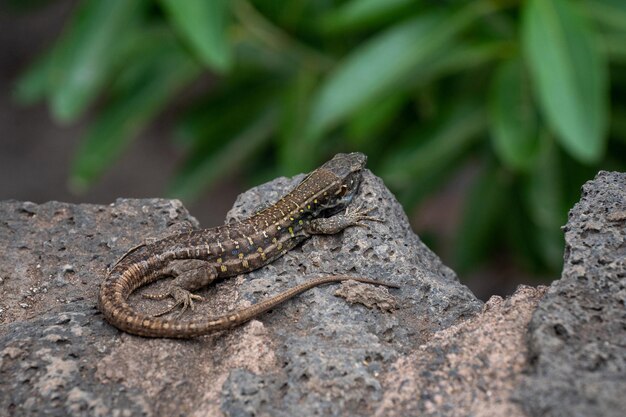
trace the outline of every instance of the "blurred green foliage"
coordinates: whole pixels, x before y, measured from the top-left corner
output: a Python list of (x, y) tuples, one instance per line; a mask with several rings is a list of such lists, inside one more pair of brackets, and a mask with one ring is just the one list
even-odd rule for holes
[[(465, 272), (505, 245), (527, 266), (535, 270), (560, 268), (563, 241), (560, 227), (565, 223), (567, 211), (579, 197), (580, 185), (601, 169), (624, 169), (626, 158), (626, 109), (623, 98), (626, 88), (626, 2), (622, 0), (476, 0), (472, 1), (398, 0), (84, 0), (80, 2), (60, 37), (23, 75), (16, 85), (15, 96), (22, 104), (46, 100), (56, 121), (71, 124), (91, 110), (94, 118), (74, 159), (71, 182), (78, 188), (90, 186), (115, 160), (141, 130), (166, 110), (173, 110), (179, 119), (173, 136), (188, 157), (171, 181), (171, 195), (189, 200), (199, 196), (211, 183), (237, 169), (266, 177), (307, 171), (337, 151), (359, 150), (370, 155), (370, 166), (410, 209), (454, 177), (471, 169), (478, 172), (468, 193), (456, 249), (456, 268)], [(172, 109), (181, 93), (194, 98)], [(214, 83), (198, 82), (212, 77)]]

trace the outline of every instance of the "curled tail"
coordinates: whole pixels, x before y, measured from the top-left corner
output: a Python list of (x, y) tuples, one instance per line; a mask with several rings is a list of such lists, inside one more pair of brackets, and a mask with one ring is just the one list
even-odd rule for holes
[(189, 338), (235, 327), (244, 323), (277, 306), (295, 296), (317, 286), (344, 281), (351, 280), (374, 285), (381, 285), (392, 288), (400, 288), (396, 284), (380, 282), (367, 278), (344, 275), (329, 275), (312, 279), (276, 295), (263, 300), (251, 306), (216, 317), (202, 318), (189, 321), (182, 321), (174, 319), (167, 319), (154, 317), (139, 313), (125, 303), (116, 311), (103, 311), (108, 321), (117, 327), (127, 332), (146, 337)]

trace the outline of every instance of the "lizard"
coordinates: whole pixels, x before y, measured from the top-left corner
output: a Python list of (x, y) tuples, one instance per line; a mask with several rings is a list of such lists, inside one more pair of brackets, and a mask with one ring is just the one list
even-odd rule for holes
[[(98, 307), (108, 322), (123, 331), (146, 337), (189, 338), (235, 327), (273, 308), (292, 297), (319, 285), (351, 280), (397, 288), (394, 284), (375, 281), (369, 278), (344, 275), (328, 275), (312, 279), (248, 307), (216, 317), (204, 317), (183, 321), (177, 318), (189, 308), (193, 310), (193, 301), (204, 299), (191, 292), (206, 286), (217, 279), (231, 277), (258, 269), (270, 263), (313, 235), (331, 235), (353, 226), (368, 226), (364, 221), (383, 221), (369, 215), (372, 210), (349, 206), (359, 187), (367, 159), (365, 154), (354, 152), (345, 154), (341, 153), (310, 173), (293, 189), (275, 203), (240, 221), (208, 229), (195, 229), (167, 236), (159, 240), (132, 248), (110, 268), (99, 289)], [(155, 315), (145, 314), (131, 307), (127, 300), (134, 291), (165, 276), (175, 277), (166, 290), (157, 294), (142, 294), (147, 298), (159, 300), (171, 297), (175, 300), (172, 306)], [(160, 317), (180, 306), (181, 310), (175, 319)]]

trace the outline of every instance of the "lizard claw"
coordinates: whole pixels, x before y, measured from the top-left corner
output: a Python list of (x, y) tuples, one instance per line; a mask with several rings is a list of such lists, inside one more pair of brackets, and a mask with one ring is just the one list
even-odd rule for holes
[(384, 223), (384, 220), (375, 217), (367, 215), (375, 209), (372, 207), (368, 208), (364, 208), (362, 203), (353, 208), (349, 206), (346, 210), (345, 216), (350, 218), (353, 226), (357, 226), (369, 228), (370, 226), (362, 221), (373, 221), (377, 222)]
[(176, 301), (173, 305), (153, 315), (153, 317), (158, 317), (171, 312), (179, 306), (182, 306), (180, 312), (176, 315), (176, 319), (186, 312), (188, 308), (193, 311), (195, 308), (193, 300), (204, 301), (204, 298), (198, 295), (193, 294), (189, 291), (180, 287), (172, 287), (168, 292), (157, 294), (144, 294), (145, 298), (160, 300), (170, 295)]

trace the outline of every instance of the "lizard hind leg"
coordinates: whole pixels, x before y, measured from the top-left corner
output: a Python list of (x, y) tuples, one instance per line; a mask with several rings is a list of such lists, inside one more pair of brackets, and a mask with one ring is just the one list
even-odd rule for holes
[(202, 297), (191, 292), (210, 284), (217, 277), (217, 273), (212, 263), (200, 260), (193, 259), (191, 260), (177, 260), (172, 262), (162, 270), (162, 275), (169, 275), (174, 277), (174, 279), (163, 292), (155, 293), (142, 294), (143, 297), (154, 300), (162, 300), (169, 297), (174, 299), (173, 305), (153, 315), (155, 317), (161, 316), (166, 314), (181, 306), (181, 310), (176, 317), (180, 317), (187, 309), (195, 310), (193, 300), (204, 301)]

